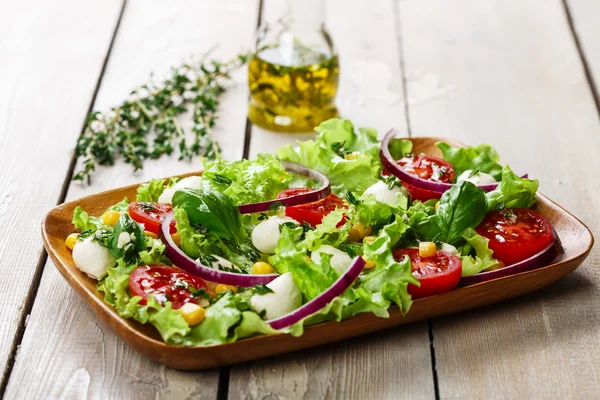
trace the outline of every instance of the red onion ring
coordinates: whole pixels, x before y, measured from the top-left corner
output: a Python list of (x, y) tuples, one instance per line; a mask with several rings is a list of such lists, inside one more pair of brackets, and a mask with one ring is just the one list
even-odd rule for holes
[(311, 192), (299, 194), (282, 199), (277, 199), (255, 203), (239, 205), (238, 208), (241, 214), (247, 214), (267, 211), (275, 203), (279, 203), (285, 206), (291, 206), (314, 202), (322, 199), (328, 196), (331, 192), (329, 179), (324, 174), (301, 165), (285, 161), (281, 161), (282, 165), (287, 172), (295, 173), (312, 179), (321, 183), (321, 187)]
[(217, 270), (204, 265), (194, 260), (188, 256), (176, 245), (171, 236), (170, 231), (170, 225), (174, 215), (173, 211), (169, 211), (161, 223), (159, 235), (165, 246), (165, 256), (175, 265), (179, 268), (193, 275), (198, 276), (211, 282), (226, 284), (241, 287), (250, 287), (263, 284), (267, 284), (279, 276), (278, 274), (273, 274), (251, 275), (234, 273)]
[[(392, 156), (389, 150), (389, 144), (392, 138), (396, 136), (400, 131), (393, 129), (387, 133), (382, 141), (380, 151), (380, 159), (382, 163), (387, 169), (391, 173), (402, 181), (419, 188), (425, 189), (439, 193), (442, 193), (452, 188), (455, 184), (429, 181), (408, 173), (402, 168)], [(499, 182), (490, 184), (478, 185), (478, 187), (487, 192), (493, 191), (501, 183)], [(524, 178), (528, 178), (527, 173), (521, 177)]]
[(331, 287), (321, 294), (297, 309), (285, 315), (278, 318), (266, 321), (273, 329), (282, 329), (292, 325), (317, 312), (323, 308), (337, 297), (343, 294), (347, 288), (352, 285), (364, 268), (365, 262), (362, 257), (356, 257), (350, 266)]
[(459, 285), (463, 286), (482, 282), (532, 270), (548, 265), (558, 256), (563, 253), (562, 245), (555, 231), (553, 229), (553, 241), (544, 249), (529, 258), (517, 263), (507, 266), (503, 268), (486, 272), (481, 272), (471, 276), (461, 278)]

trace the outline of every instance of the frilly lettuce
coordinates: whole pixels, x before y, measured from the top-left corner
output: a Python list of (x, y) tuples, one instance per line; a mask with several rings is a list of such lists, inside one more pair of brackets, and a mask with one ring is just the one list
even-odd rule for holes
[[(489, 241), (488, 239), (476, 233), (475, 229), (466, 229), (462, 236), (467, 241), (467, 245), (464, 247), (471, 247), (475, 252), (474, 258), (468, 254), (461, 257), (462, 261), (462, 277), (474, 275), (494, 265), (498, 264), (497, 260), (493, 258), (493, 251), (488, 247)], [(466, 249), (463, 249), (463, 253), (468, 253)]]
[[(313, 140), (299, 142), (297, 147), (290, 145), (280, 147), (277, 154), (280, 159), (300, 164), (324, 173), (330, 179), (332, 191), (343, 197), (348, 191), (361, 194), (370, 186), (377, 182), (381, 168), (378, 154), (380, 146), (376, 131), (370, 128), (362, 128), (355, 132), (353, 124), (348, 120), (332, 119), (322, 123), (314, 129), (320, 134)], [(350, 153), (359, 152), (355, 157), (344, 158), (342, 151)]]
[(442, 152), (444, 159), (452, 164), (455, 170), (455, 176), (457, 177), (467, 170), (475, 170), (486, 173), (493, 176), (496, 180), (500, 179), (502, 171), (502, 166), (498, 164), (499, 156), (495, 150), (490, 145), (484, 144), (472, 147), (452, 147), (447, 144), (439, 141), (436, 145)]
[(149, 183), (142, 184), (138, 187), (137, 192), (136, 201), (149, 202), (156, 202), (160, 196), (166, 188), (165, 184), (167, 182), (162, 179), (152, 179)]
[(211, 161), (203, 160), (205, 167), (202, 180), (203, 187), (221, 192), (232, 198), (236, 204), (243, 204), (252, 203), (274, 199), (279, 192), (287, 188), (292, 176), (286, 172), (280, 162), (274, 155), (266, 154), (259, 154), (256, 160), (227, 161), (221, 160)]
[(539, 181), (519, 177), (506, 165), (502, 171), (502, 181), (495, 190), (487, 193), (486, 198), (489, 210), (493, 210), (501, 208), (530, 208), (535, 204), (536, 198), (536, 193), (539, 187)]

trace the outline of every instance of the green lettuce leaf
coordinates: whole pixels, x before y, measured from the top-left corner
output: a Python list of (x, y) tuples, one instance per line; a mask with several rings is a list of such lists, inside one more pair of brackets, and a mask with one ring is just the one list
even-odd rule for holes
[(342, 219), (349, 213), (349, 210), (342, 209), (341, 208), (335, 210), (324, 217), (321, 223), (315, 227), (315, 229), (307, 231), (305, 235), (305, 239), (297, 246), (311, 250), (314, 250), (324, 244), (331, 245), (337, 247), (347, 239), (350, 227), (349, 223), (346, 223), (340, 227), (337, 226)]
[(136, 201), (145, 202), (156, 202), (160, 196), (166, 188), (165, 184), (165, 180), (161, 179), (154, 179), (147, 183), (142, 184), (138, 187), (137, 192)]
[(486, 198), (489, 210), (494, 210), (502, 208), (530, 208), (536, 203), (536, 193), (539, 187), (539, 180), (530, 180), (526, 178), (520, 178), (506, 165), (502, 171), (502, 181), (495, 190), (487, 193)]
[(439, 227), (442, 235), (437, 239), (450, 244), (455, 244), (461, 240), (463, 231), (468, 228), (475, 228), (483, 219), (487, 211), (486, 197), (484, 191), (470, 182), (464, 181), (456, 184), (442, 195), (439, 206), (435, 216), (435, 221)]
[(279, 192), (287, 188), (292, 176), (285, 171), (279, 160), (270, 154), (259, 154), (256, 160), (227, 161), (219, 160), (213, 161), (203, 160), (205, 168), (203, 175), (202, 184), (204, 188), (221, 192), (232, 198), (236, 205), (259, 202), (274, 199)]
[(357, 216), (357, 220), (367, 226), (371, 226), (375, 228), (379, 228), (390, 223), (395, 215), (402, 215), (408, 207), (406, 196), (401, 198), (406, 201), (400, 203), (398, 206), (393, 206), (377, 201), (374, 195), (370, 194), (365, 195), (363, 194), (360, 198), (359, 202), (355, 206)]
[(475, 252), (475, 256), (466, 255), (462, 256), (462, 277), (474, 275), (494, 265), (498, 264), (497, 260), (493, 258), (493, 251), (488, 246), (490, 240), (476, 233), (474, 229), (469, 228), (465, 230), (462, 236), (472, 248)]
[(77, 206), (74, 211), (72, 222), (75, 228), (82, 231), (95, 230), (103, 225), (101, 218), (91, 216), (79, 206)]
[(365, 255), (368, 259), (376, 262), (376, 266), (361, 277), (361, 286), (384, 301), (393, 302), (405, 313), (409, 310), (412, 303), (411, 297), (407, 291), (407, 287), (408, 283), (418, 284), (418, 282), (413, 276), (411, 270), (410, 262), (407, 258), (401, 262), (397, 262), (393, 256), (392, 251), (394, 247), (410, 229), (410, 226), (398, 217), (396, 220), (382, 229), (376, 239), (371, 243), (365, 245)]
[[(315, 130), (320, 134), (313, 140), (299, 142), (297, 148), (290, 145), (284, 146), (279, 149), (277, 154), (280, 159), (297, 163), (324, 173), (330, 179), (332, 191), (343, 197), (349, 191), (360, 195), (370, 186), (377, 182), (381, 167), (378, 154), (380, 146), (375, 130), (369, 128), (359, 129), (358, 134), (354, 129), (353, 125), (349, 120), (332, 119), (321, 123)], [(349, 153), (357, 153), (347, 159), (343, 156)]]
[(447, 144), (439, 141), (436, 145), (442, 152), (444, 159), (452, 164), (455, 170), (455, 177), (457, 177), (467, 170), (475, 170), (486, 173), (492, 176), (497, 180), (501, 180), (502, 166), (498, 164), (499, 158), (498, 154), (490, 145), (484, 144), (472, 147), (466, 147), (462, 148), (456, 147), (452, 147)]

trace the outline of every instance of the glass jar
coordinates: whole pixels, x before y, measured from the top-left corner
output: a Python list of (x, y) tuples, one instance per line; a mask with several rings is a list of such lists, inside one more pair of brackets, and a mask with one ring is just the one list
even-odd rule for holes
[(288, 0), (284, 15), (275, 22), (266, 23), (258, 29), (256, 51), (249, 64), (248, 79), (251, 96), (248, 115), (251, 122), (262, 128), (282, 132), (308, 132), (323, 121), (338, 116), (335, 100), (338, 88), (339, 74), (339, 62), (332, 40), (325, 27), (325, 0)]

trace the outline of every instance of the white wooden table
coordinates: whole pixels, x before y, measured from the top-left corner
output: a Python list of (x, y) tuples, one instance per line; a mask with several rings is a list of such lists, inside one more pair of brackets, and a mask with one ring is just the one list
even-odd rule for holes
[[(576, 272), (547, 289), (512, 301), (309, 350), (207, 372), (183, 373), (152, 363), (129, 348), (94, 316), (63, 280), (43, 251), (39, 230), (40, 218), (57, 203), (125, 184), (198, 169), (198, 165), (166, 160), (149, 163), (144, 170), (134, 175), (126, 164), (100, 170), (90, 187), (69, 181), (73, 171), (73, 148), (90, 108), (106, 108), (120, 102), (130, 89), (145, 81), (152, 70), (159, 75), (186, 56), (202, 53), (219, 41), (218, 57), (226, 58), (252, 46), (252, 36), (261, 16), (268, 19), (281, 4), (276, 0), (92, 0), (0, 1), (0, 209), (0, 396), (8, 399), (83, 398), (249, 398), (287, 399), (304, 398), (600, 398), (600, 251), (596, 248)], [(592, 0), (354, 0), (329, 0), (327, 22), (338, 46), (342, 69), (339, 105), (343, 115), (360, 125), (377, 127), (381, 134), (392, 126), (411, 136), (445, 136), (471, 143), (489, 142), (499, 150), (505, 161), (541, 180), (541, 190), (581, 218), (597, 236), (600, 232), (600, 130), (598, 89), (600, 78), (600, 2)], [(245, 71), (241, 71), (223, 101), (217, 133), (226, 158), (234, 159), (272, 150), (296, 137), (265, 132), (247, 125)]]

